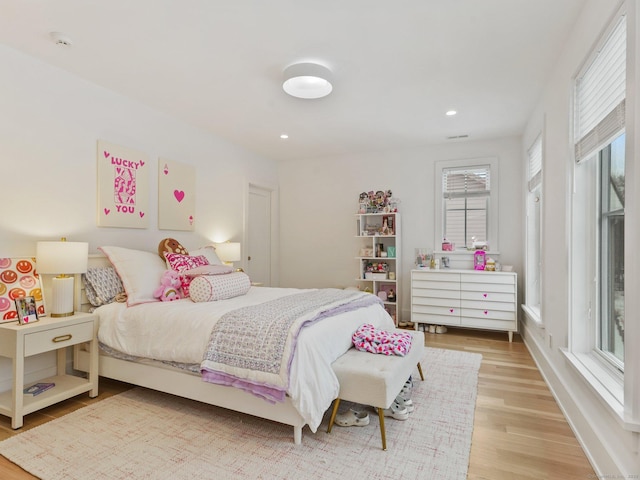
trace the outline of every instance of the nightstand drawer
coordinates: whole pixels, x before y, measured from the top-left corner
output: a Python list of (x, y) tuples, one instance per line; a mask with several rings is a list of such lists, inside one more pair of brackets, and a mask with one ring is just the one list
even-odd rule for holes
[(61, 348), (83, 342), (92, 340), (94, 335), (93, 333), (94, 325), (92, 321), (74, 325), (46, 330), (25, 335), (24, 344), (25, 356), (29, 356)]

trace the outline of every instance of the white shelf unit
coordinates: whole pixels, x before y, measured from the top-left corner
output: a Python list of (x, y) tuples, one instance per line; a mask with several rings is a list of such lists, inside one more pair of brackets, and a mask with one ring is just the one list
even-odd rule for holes
[[(356, 214), (356, 237), (360, 240), (357, 259), (359, 268), (358, 283), (361, 290), (370, 292), (377, 295), (382, 291), (386, 292), (388, 298), (384, 302), (385, 308), (394, 319), (396, 326), (404, 324), (400, 318), (401, 292), (400, 283), (401, 275), (401, 229), (400, 216), (398, 212), (385, 213), (381, 212)], [(392, 291), (395, 297), (389, 298)]]

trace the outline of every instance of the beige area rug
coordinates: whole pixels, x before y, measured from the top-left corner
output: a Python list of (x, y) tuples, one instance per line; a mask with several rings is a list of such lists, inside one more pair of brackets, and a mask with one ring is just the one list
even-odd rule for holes
[(426, 382), (416, 381), (412, 397), (416, 406), (408, 421), (385, 419), (388, 451), (382, 451), (377, 415), (369, 408), (371, 423), (364, 427), (334, 427), (331, 434), (326, 433), (329, 411), (316, 435), (304, 428), (302, 445), (294, 445), (291, 427), (141, 388), (136, 388), (96, 403), (1, 442), (0, 453), (34, 475), (46, 480), (92, 479), (338, 479), (432, 479), (437, 480), (466, 479), (468, 466), (481, 355), (440, 349), (428, 348), (422, 364)]

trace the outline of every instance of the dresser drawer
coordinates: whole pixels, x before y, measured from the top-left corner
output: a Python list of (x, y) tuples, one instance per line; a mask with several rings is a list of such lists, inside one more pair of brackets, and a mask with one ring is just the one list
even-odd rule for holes
[(417, 288), (412, 288), (412, 299), (415, 301), (425, 301), (425, 299), (438, 298), (451, 299), (458, 302), (460, 298), (460, 290), (437, 290)]
[(460, 280), (460, 274), (456, 273), (445, 272), (439, 271), (412, 271), (412, 282), (423, 281), (451, 283), (459, 284)]
[(515, 321), (516, 317), (516, 311), (505, 311), (493, 309), (483, 309), (461, 308), (462, 324), (466, 325), (473, 321), (473, 319), (484, 320), (502, 320)]
[(440, 282), (428, 280), (413, 280), (411, 286), (412, 290), (431, 290), (437, 292), (445, 291), (450, 291), (459, 292), (460, 288), (459, 282)]
[(476, 292), (487, 293), (514, 293), (516, 290), (515, 284), (512, 283), (508, 284), (500, 283), (502, 284), (487, 284), (467, 282), (463, 282), (460, 287), (462, 291)]
[(434, 297), (428, 297), (412, 296), (412, 304), (414, 307), (421, 306), (435, 306), (451, 308), (457, 308), (460, 306), (460, 302), (458, 298)]
[(50, 329), (25, 335), (24, 340), (24, 344), (25, 356), (30, 356), (87, 341), (93, 340), (94, 323), (91, 321), (69, 326)]
[(443, 306), (429, 305), (414, 305), (412, 311), (416, 313), (422, 313), (441, 316), (455, 317), (459, 317), (460, 313), (460, 308), (456, 305)]
[(457, 326), (461, 326), (460, 317), (457, 315), (453, 316), (441, 315), (430, 313), (423, 313), (413, 311), (411, 318), (412, 322), (419, 323), (442, 325)]
[(508, 331), (517, 332), (517, 323), (515, 319), (513, 320), (485, 319), (479, 318), (465, 318), (463, 320), (466, 327), (493, 330)]
[(514, 304), (515, 309), (515, 293), (492, 292), (487, 290), (482, 291), (461, 291), (460, 296), (461, 300), (475, 301), (490, 302), (501, 302), (510, 303)]
[(483, 311), (486, 310), (498, 311), (515, 312), (516, 310), (516, 306), (514, 302), (495, 302), (483, 301), (461, 300), (460, 305), (463, 308), (474, 309)]
[(510, 284), (512, 285), (516, 283), (516, 274), (497, 274), (490, 272), (485, 272), (481, 273), (477, 272), (478, 273), (467, 273), (461, 274), (460, 279), (461, 283), (477, 283), (485, 285), (496, 284)]

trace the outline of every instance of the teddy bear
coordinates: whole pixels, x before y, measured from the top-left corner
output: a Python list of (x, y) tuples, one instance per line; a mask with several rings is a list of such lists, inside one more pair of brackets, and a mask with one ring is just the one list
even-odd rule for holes
[(176, 240), (172, 238), (166, 238), (161, 240), (158, 246), (158, 254), (164, 262), (165, 260), (164, 252), (177, 253), (183, 255), (188, 255), (188, 251)]
[(158, 298), (162, 301), (170, 301), (177, 300), (182, 298), (180, 274), (173, 270), (166, 270), (161, 277), (161, 284), (153, 293), (154, 298)]

